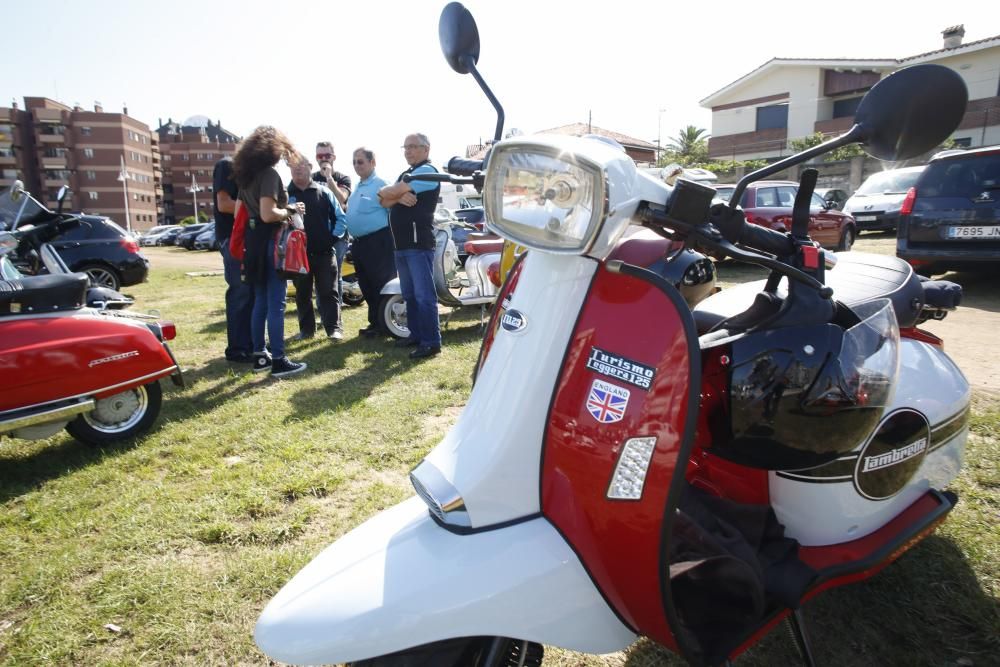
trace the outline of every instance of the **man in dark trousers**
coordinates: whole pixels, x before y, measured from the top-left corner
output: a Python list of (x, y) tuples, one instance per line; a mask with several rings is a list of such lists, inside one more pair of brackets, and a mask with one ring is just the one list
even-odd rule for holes
[(375, 154), (369, 148), (361, 147), (353, 152), (353, 166), (360, 180), (356, 190), (350, 194), (347, 218), (348, 231), (353, 239), (351, 250), (360, 288), (368, 305), (368, 326), (360, 330), (360, 334), (367, 337), (373, 337), (383, 333), (379, 326), (378, 312), (382, 287), (396, 276), (393, 239), (388, 224), (388, 211), (379, 203), (378, 192), (388, 184), (375, 173)]
[(401, 175), (395, 184), (383, 187), (377, 194), (383, 206), (390, 209), (389, 220), (395, 246), (395, 256), (402, 294), (407, 307), (407, 321), (411, 336), (396, 342), (400, 347), (415, 346), (409, 358), (417, 359), (433, 356), (440, 352), (441, 342), (436, 293), (433, 276), (435, 240), (433, 229), (433, 220), (441, 185), (435, 182), (414, 180), (408, 183), (401, 180), (404, 174), (438, 173), (429, 160), (430, 143), (425, 134), (413, 133), (404, 139), (404, 156), (410, 168)]
[(307, 238), (307, 251), (310, 273), (294, 277), (300, 333), (295, 337), (301, 340), (315, 336), (316, 322), (312, 302), (313, 285), (315, 284), (317, 305), (322, 323), (328, 338), (334, 341), (342, 341), (341, 304), (337, 287), (338, 271), (334, 251), (334, 244), (346, 236), (346, 217), (339, 203), (331, 191), (311, 178), (309, 161), (303, 156), (291, 165), (292, 181), (288, 186), (289, 204), (301, 202), (305, 205), (304, 226)]
[[(336, 156), (333, 144), (328, 141), (319, 141), (316, 146), (316, 160), (319, 167), (312, 175), (313, 180), (328, 187), (342, 208), (346, 210), (352, 190), (352, 182), (349, 176), (334, 169), (334, 164)], [(336, 258), (338, 278), (336, 287), (339, 299), (343, 302), (342, 268), (348, 245), (348, 238), (346, 234), (334, 247)]]
[(215, 164), (213, 178), (215, 233), (220, 245), (224, 268), (224, 275), (227, 286), (225, 297), (227, 330), (227, 347), (225, 351), (225, 357), (228, 361), (236, 363), (253, 363), (250, 327), (250, 319), (253, 307), (254, 296), (252, 287), (241, 279), (241, 261), (232, 257), (229, 248), (229, 241), (232, 234), (238, 189), (232, 178), (232, 157), (225, 157)]

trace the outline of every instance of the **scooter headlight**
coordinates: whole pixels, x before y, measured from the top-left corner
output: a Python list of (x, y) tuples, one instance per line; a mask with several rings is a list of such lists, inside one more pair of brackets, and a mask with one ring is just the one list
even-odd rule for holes
[(500, 144), (494, 150), (489, 162), (484, 196), (487, 224), (491, 231), (528, 248), (555, 253), (582, 254), (591, 247), (607, 215), (606, 184), (603, 167), (582, 156), (564, 152), (555, 147), (525, 142), (515, 142), (510, 144)]

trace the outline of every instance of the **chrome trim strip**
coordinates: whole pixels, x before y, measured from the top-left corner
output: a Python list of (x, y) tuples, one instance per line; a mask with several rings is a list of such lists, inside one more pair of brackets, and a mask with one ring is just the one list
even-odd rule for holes
[[(0, 433), (8, 432), (35, 425), (56, 421), (64, 417), (69, 418), (93, 410), (95, 402), (92, 398), (66, 406), (46, 410), (0, 422)], [(10, 411), (7, 414), (24, 410)]]
[(0, 419), (7, 415), (25, 410), (29, 410), (66, 401), (89, 397), (93, 395), (113, 390), (117, 388), (136, 383), (145, 384), (143, 380), (156, 379), (166, 376), (179, 369), (178, 365), (173, 365), (162, 370), (137, 378), (106, 387), (97, 389), (72, 396), (63, 397), (49, 401), (10, 410), (0, 412)]

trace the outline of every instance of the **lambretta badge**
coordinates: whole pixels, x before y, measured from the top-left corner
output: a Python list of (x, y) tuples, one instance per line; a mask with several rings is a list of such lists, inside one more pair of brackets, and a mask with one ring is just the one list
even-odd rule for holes
[(103, 364), (122, 360), (127, 358), (139, 356), (139, 351), (131, 351), (118, 354), (103, 358), (93, 360), (89, 362), (88, 366), (92, 367)]
[(655, 369), (652, 367), (606, 351), (596, 347), (592, 347), (585, 367), (598, 373), (627, 383), (645, 390), (651, 387), (655, 374)]
[(922, 464), (927, 453), (930, 440), (930, 424), (922, 413), (908, 409), (894, 411), (884, 419), (872, 437), (859, 453), (853, 478), (855, 488), (860, 495), (870, 500), (885, 500), (899, 493), (911, 480)]
[(519, 310), (509, 310), (501, 316), (501, 326), (506, 330), (515, 333), (522, 331), (526, 328), (527, 324), (526, 318)]
[(927, 446), (927, 438), (922, 438), (917, 441), (900, 449), (895, 449), (883, 454), (863, 458), (863, 466), (861, 472), (865, 473), (899, 464), (907, 460), (924, 452)]

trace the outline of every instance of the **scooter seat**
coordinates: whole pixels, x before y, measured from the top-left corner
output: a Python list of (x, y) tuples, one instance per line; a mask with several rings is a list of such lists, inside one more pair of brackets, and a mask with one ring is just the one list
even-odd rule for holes
[(85, 305), (88, 277), (82, 273), (28, 276), (12, 280), (0, 280), (0, 316), (14, 314), (55, 312), (79, 309)]
[(472, 238), (470, 233), (470, 239), (465, 242), (464, 247), (466, 252), (471, 255), (479, 255), (502, 252), (504, 240), (491, 235), (484, 238)]
[[(826, 284), (834, 290), (834, 298), (849, 307), (887, 297), (892, 302), (899, 326), (905, 328), (914, 326), (924, 304), (924, 291), (919, 277), (906, 262), (896, 257), (857, 252), (837, 253), (837, 265), (826, 272)], [(753, 304), (755, 297), (763, 288), (766, 281), (762, 280), (723, 290), (699, 303), (692, 311), (699, 335), (707, 333), (728, 318), (743, 312)], [(777, 295), (783, 299), (787, 294), (787, 279), (782, 279)]]

